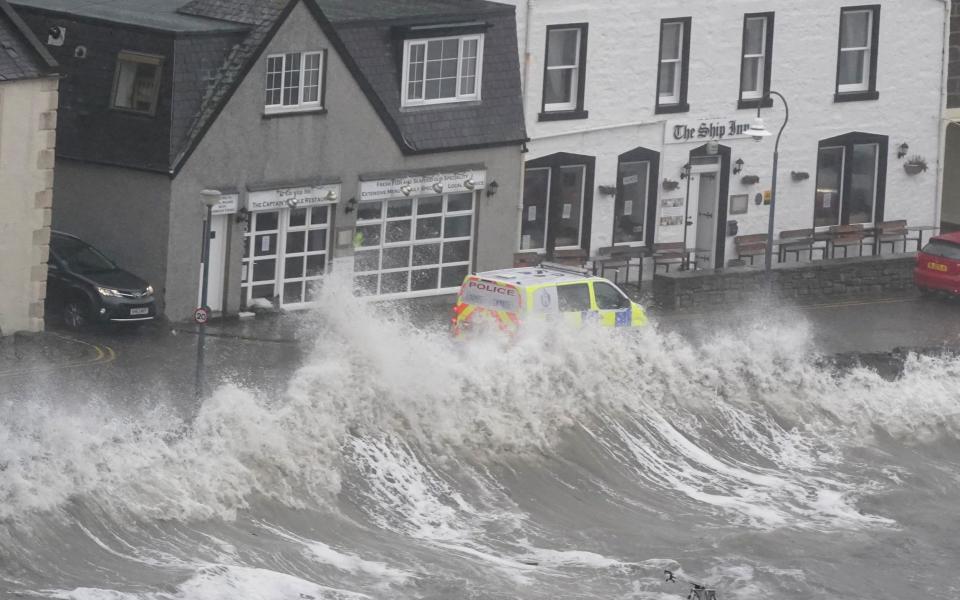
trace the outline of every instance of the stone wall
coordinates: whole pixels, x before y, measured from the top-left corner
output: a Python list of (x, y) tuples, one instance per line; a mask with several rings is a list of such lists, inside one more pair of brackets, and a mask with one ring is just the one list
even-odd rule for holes
[[(888, 293), (906, 290), (912, 287), (912, 271), (915, 261), (913, 254), (897, 256), (860, 257), (827, 261), (777, 265), (772, 271), (773, 291), (777, 298), (805, 303), (867, 296), (881, 296)], [(656, 306), (665, 309), (709, 308), (751, 301), (769, 295), (764, 269), (756, 267), (737, 267), (718, 271), (701, 271), (658, 273), (654, 276), (653, 285), (654, 302)]]

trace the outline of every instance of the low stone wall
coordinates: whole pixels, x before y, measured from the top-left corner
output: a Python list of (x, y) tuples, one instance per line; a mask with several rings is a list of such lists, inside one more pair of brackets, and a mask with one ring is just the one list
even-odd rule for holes
[[(776, 264), (770, 274), (772, 281), (772, 293), (778, 298), (806, 303), (870, 295), (881, 296), (888, 293), (907, 290), (912, 287), (912, 270), (915, 263), (914, 255), (863, 257), (801, 263)], [(771, 293), (762, 266), (752, 267), (737, 267), (714, 271), (699, 271), (656, 273), (653, 279), (654, 305), (664, 309), (708, 308), (739, 303), (767, 296)]]

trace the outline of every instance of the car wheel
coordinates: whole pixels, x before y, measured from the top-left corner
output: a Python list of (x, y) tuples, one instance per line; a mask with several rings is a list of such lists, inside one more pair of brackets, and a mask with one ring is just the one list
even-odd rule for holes
[(87, 302), (78, 298), (71, 298), (66, 301), (63, 306), (62, 315), (64, 323), (68, 328), (75, 331), (84, 328), (89, 322), (89, 312)]

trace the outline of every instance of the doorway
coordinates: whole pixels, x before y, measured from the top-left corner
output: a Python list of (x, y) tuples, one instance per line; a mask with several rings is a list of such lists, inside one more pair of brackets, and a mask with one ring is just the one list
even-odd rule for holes
[(690, 204), (696, 210), (693, 220), (695, 230), (694, 243), (694, 251), (697, 270), (714, 269), (717, 265), (717, 245), (719, 210), (719, 178), (720, 164), (719, 157), (701, 157), (691, 162), (691, 193)]
[(564, 153), (558, 153), (543, 158), (527, 161), (525, 166), (524, 189), (522, 202), (520, 250), (542, 252), (551, 257), (555, 249), (570, 250), (580, 249), (589, 254), (593, 205), (593, 184), (595, 159), (591, 157)]
[[(223, 294), (227, 249), (227, 242), (229, 222), (229, 215), (213, 215), (211, 221), (208, 268), (209, 272), (207, 296), (207, 305), (213, 312), (222, 312), (224, 299)], [(202, 306), (202, 291), (204, 272), (201, 264), (197, 306)]]

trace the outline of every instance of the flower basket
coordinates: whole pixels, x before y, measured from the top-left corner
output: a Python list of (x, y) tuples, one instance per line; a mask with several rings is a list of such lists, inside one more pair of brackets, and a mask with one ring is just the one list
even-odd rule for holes
[(927, 170), (927, 163), (922, 157), (914, 156), (907, 160), (904, 164), (904, 170), (909, 175), (916, 175)]

